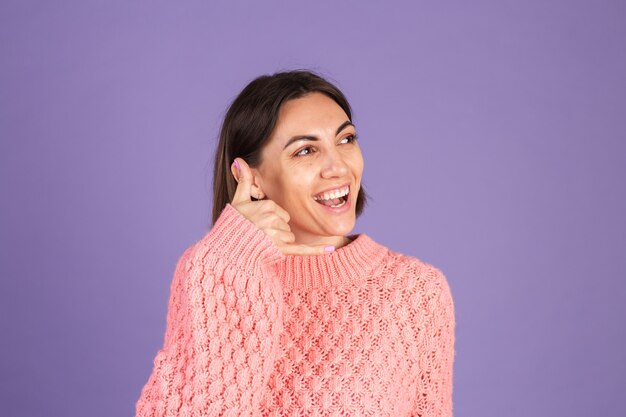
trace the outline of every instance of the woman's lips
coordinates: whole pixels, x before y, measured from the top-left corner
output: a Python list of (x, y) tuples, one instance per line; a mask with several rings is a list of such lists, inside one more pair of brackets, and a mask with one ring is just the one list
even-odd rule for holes
[(314, 194), (313, 198), (315, 199), (316, 196), (319, 196), (324, 194), (325, 193), (329, 193), (330, 191), (341, 190), (347, 187), (348, 187), (348, 193), (350, 192), (351, 188), (350, 183), (345, 183), (345, 184), (326, 189), (315, 194)]
[(313, 200), (320, 206), (328, 212), (329, 212), (333, 214), (341, 214), (347, 212), (351, 207), (351, 194), (350, 192), (343, 198), (345, 198), (345, 202), (342, 206), (338, 207), (331, 207), (323, 204), (316, 200)]

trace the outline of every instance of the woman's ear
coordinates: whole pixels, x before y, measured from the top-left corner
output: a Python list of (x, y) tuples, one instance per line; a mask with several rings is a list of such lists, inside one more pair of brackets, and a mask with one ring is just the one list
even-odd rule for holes
[(236, 182), (238, 183), (239, 175), (238, 169), (237, 168), (236, 163), (233, 162), (230, 167), (231, 173)]
[(265, 194), (262, 187), (262, 178), (258, 170), (259, 169), (251, 168), (253, 180), (251, 190), (252, 197), (256, 198), (258, 200), (264, 199), (266, 195)]

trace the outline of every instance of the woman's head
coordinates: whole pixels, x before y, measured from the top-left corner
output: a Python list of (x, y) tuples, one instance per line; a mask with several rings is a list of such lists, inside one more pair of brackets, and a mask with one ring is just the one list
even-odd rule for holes
[[(288, 71), (259, 77), (248, 84), (232, 103), (223, 122), (215, 158), (213, 208), (213, 223), (222, 210), (233, 198), (237, 184), (234, 175), (233, 160), (238, 157), (244, 159), (253, 172), (252, 197), (258, 196), (275, 201), (291, 215), (289, 224), (298, 242), (312, 242), (316, 237), (346, 235), (354, 226), (355, 220), (361, 213), (366, 202), (366, 195), (361, 185), (363, 161), (359, 146), (355, 139), (356, 133), (352, 120), (351, 108), (345, 96), (331, 83), (310, 71)], [(349, 186), (348, 209), (340, 213), (317, 202), (318, 193), (345, 185)]]

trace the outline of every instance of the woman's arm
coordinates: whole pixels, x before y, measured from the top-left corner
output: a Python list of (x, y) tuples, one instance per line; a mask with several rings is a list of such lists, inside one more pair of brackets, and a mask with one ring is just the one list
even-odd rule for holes
[(420, 359), (421, 367), (417, 396), (412, 417), (453, 417), (452, 395), (453, 387), (453, 366), (455, 354), (455, 312), (453, 300), (449, 285), (443, 273), (438, 269), (430, 265), (425, 265), (422, 269), (421, 277), (425, 281), (422, 301), (424, 325), (426, 341), (425, 346), (421, 346)]
[(211, 230), (199, 241), (184, 252), (177, 264), (172, 282), (163, 348), (159, 350), (154, 360), (154, 368), (136, 404), (136, 416), (227, 416), (256, 415), (268, 378), (273, 366), (282, 320), (282, 290), (274, 277), (267, 273), (269, 266), (283, 255), (272, 243), (270, 238), (229, 204), (225, 208)]

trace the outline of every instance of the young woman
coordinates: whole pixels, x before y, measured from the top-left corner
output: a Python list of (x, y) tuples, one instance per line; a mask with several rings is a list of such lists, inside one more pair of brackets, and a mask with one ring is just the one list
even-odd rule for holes
[(139, 416), (452, 416), (452, 386), (455, 318), (452, 296), (445, 276), (436, 267), (378, 244), (366, 234), (349, 235), (365, 205), (366, 195), (361, 184), (363, 161), (349, 104), (343, 94), (332, 84), (310, 71), (292, 71), (259, 77), (248, 84), (231, 105), (223, 123), (215, 160), (212, 229), (184, 252), (178, 261), (171, 287), (164, 344), (156, 356), (152, 372), (135, 407)]

